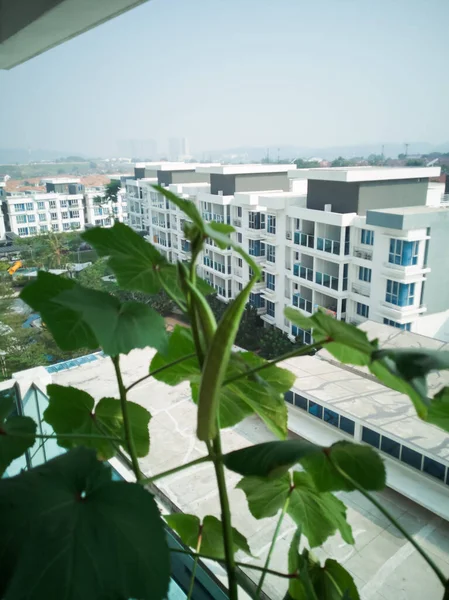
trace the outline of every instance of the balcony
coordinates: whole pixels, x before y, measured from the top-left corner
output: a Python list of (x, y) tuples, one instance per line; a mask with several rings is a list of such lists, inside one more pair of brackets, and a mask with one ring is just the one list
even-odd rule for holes
[(239, 278), (243, 278), (241, 277), (243, 276), (242, 269), (238, 268), (234, 268), (233, 271), (233, 275)]
[(382, 314), (391, 319), (397, 321), (401, 322), (401, 319), (409, 320), (414, 317), (427, 311), (427, 306), (423, 304), (402, 306), (397, 305), (384, 301), (382, 301), (379, 306)]
[(362, 259), (371, 261), (373, 256), (373, 252), (371, 249), (367, 249), (358, 247), (354, 247), (353, 254), (354, 257)]
[(431, 271), (430, 267), (423, 265), (414, 265), (404, 266), (387, 262), (383, 263), (383, 274), (388, 277), (403, 282), (407, 282), (410, 280), (416, 281), (416, 278), (422, 278), (426, 274)]
[(298, 262), (293, 265), (293, 274), (298, 277), (299, 277), (308, 281), (313, 281), (313, 269), (301, 266)]
[(295, 232), (294, 235), (294, 243), (308, 248), (314, 248), (314, 244), (315, 236), (304, 233), (299, 232)]
[(164, 238), (160, 238), (159, 236), (154, 236), (154, 243), (157, 244), (161, 245), (165, 247), (171, 247), (171, 245), (170, 241)]
[(182, 240), (181, 243), (181, 250), (184, 252), (189, 253), (191, 249), (190, 244), (191, 243), (185, 240)]
[(233, 219), (232, 224), (233, 226), (237, 227), (241, 227), (242, 225), (241, 219), (240, 218), (238, 219)]
[(286, 239), (288, 240), (292, 240), (292, 233), (291, 231), (287, 231), (286, 234)]
[(339, 255), (341, 246), (340, 241), (330, 239), (321, 237), (317, 237), (317, 250), (323, 251), (330, 254)]
[(370, 297), (370, 285), (362, 282), (358, 282), (360, 283), (353, 283), (351, 289), (352, 292), (360, 295), (366, 297)]
[(325, 273), (322, 273), (318, 271), (315, 274), (315, 283), (316, 283), (325, 287), (333, 290), (338, 291), (338, 278)]
[(310, 314), (312, 314), (312, 303), (311, 301), (301, 297), (302, 296), (298, 293), (294, 293), (292, 297), (292, 302), (293, 306), (298, 308)]

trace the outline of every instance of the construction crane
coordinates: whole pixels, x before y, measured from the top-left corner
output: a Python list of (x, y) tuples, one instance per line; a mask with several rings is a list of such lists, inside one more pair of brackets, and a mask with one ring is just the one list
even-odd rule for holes
[(8, 273), (11, 275), (12, 275), (19, 269), (23, 266), (23, 264), (21, 260), (17, 261), (8, 269)]

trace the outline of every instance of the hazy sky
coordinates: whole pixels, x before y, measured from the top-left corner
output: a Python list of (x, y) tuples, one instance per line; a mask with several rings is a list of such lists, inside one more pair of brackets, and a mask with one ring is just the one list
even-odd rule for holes
[(117, 140), (155, 138), (163, 151), (170, 136), (186, 136), (195, 151), (246, 145), (261, 146), (287, 144), (313, 147), (378, 142), (427, 141), (438, 144), (449, 141), (449, 34), (449, 0), (153, 0), (10, 71), (0, 71), (0, 147), (24, 147), (67, 150), (96, 154), (117, 154)]

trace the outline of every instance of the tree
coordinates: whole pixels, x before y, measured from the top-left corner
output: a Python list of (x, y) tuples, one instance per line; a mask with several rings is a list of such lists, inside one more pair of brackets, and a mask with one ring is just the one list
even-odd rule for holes
[(156, 294), (152, 295), (141, 292), (121, 290), (117, 290), (113, 293), (119, 298), (121, 302), (130, 301), (140, 302), (149, 306), (152, 308), (162, 316), (167, 316), (173, 313), (176, 307), (175, 303), (170, 299), (166, 293), (162, 290)]
[(114, 290), (117, 286), (112, 282), (104, 281), (102, 278), (112, 273), (107, 263), (107, 260), (102, 258), (98, 260), (90, 266), (79, 272), (77, 278), (80, 284), (92, 289), (109, 291), (110, 290)]
[(332, 161), (331, 166), (334, 167), (344, 167), (353, 166), (355, 163), (355, 161), (346, 159), (341, 156), (338, 157), (338, 158)]
[(103, 201), (110, 201), (116, 203), (118, 200), (117, 196), (119, 191), (121, 188), (121, 182), (118, 180), (111, 180), (107, 185), (106, 183)]
[(260, 338), (260, 356), (266, 359), (271, 359), (284, 354), (293, 350), (296, 345), (298, 348), (301, 344), (291, 342), (287, 334), (276, 327), (271, 326), (269, 327), (265, 327), (262, 332)]
[(310, 161), (309, 161), (299, 158), (294, 161), (298, 169), (311, 168), (317, 168), (321, 167), (319, 162), (314, 160)]
[(405, 166), (410, 167), (414, 167), (425, 166), (425, 160), (418, 158), (411, 158), (413, 159), (408, 159), (405, 164)]

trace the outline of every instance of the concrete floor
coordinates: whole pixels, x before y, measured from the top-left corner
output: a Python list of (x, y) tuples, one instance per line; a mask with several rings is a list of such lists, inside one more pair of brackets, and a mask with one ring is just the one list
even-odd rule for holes
[[(353, 575), (363, 600), (430, 600), (442, 598), (443, 589), (434, 574), (416, 551), (376, 508), (357, 492), (336, 494), (348, 505), (348, 520), (353, 528), (355, 546), (346, 545), (338, 534), (329, 539), (315, 554), (321, 559), (332, 557), (340, 561)], [(185, 384), (172, 388), (153, 380), (148, 380), (130, 391), (130, 399), (145, 406), (153, 415), (150, 425), (151, 449), (149, 457), (141, 460), (142, 470), (149, 476), (190, 461), (205, 454), (204, 447), (195, 437), (196, 421), (196, 409), (190, 399), (189, 386)], [(388, 489), (377, 495), (391, 512), (424, 547), (449, 578), (449, 524), (411, 501)], [(182, 511), (203, 516), (210, 514), (219, 516), (219, 503), (213, 470), (209, 464), (203, 464), (159, 481), (158, 486)], [(238, 557), (240, 561), (263, 564), (275, 525), (275, 519), (255, 520), (249, 512), (243, 492), (234, 488), (240, 477), (228, 471), (227, 480), (233, 516), (233, 525), (246, 535), (256, 560), (244, 555)], [(75, 385), (87, 391), (97, 399), (106, 396), (117, 396), (117, 388), (111, 363), (107, 358), (78, 368), (53, 375), (53, 382), (65, 385)], [(225, 452), (274, 438), (257, 418), (249, 418), (233, 429), (223, 431), (223, 446)], [(147, 373), (153, 351), (137, 350), (122, 359), (125, 383), (130, 383)], [(288, 516), (284, 521), (271, 564), (271, 568), (287, 572), (287, 551), (295, 527)], [(286, 589), (286, 581), (268, 575), (264, 589), (273, 600), (282, 599)], [(248, 575), (253, 576), (255, 572), (248, 570)]]

